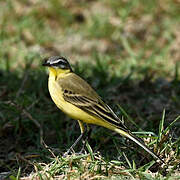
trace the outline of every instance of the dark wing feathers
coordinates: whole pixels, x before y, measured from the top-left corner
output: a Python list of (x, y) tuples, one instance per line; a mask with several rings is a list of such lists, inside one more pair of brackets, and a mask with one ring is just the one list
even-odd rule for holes
[(61, 85), (63, 92), (64, 99), (68, 102), (78, 107), (84, 111), (93, 115), (108, 122), (124, 129), (124, 130), (128, 130), (127, 129), (123, 124), (121, 121), (115, 114), (108, 105), (106, 105), (92, 88), (82, 79), (76, 75), (75, 74), (70, 74), (69, 76), (71, 75), (71, 77), (60, 79), (58, 81), (59, 84)]

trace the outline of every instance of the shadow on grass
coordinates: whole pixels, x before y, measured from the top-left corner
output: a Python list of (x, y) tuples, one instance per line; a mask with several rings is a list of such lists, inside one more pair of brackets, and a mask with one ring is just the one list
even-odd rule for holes
[[(46, 144), (53, 149), (55, 154), (62, 154), (74, 141), (78, 136), (80, 132), (77, 122), (69, 118), (59, 111), (51, 99), (47, 87), (47, 76), (42, 68), (36, 68), (28, 67), (20, 77), (18, 71), (1, 71), (0, 76), (0, 115), (1, 119), (0, 124), (0, 152), (1, 156), (0, 167), (0, 172), (12, 171), (16, 171), (19, 167), (23, 167), (23, 173), (31, 172), (33, 168), (32, 161), (41, 162), (48, 162), (53, 155), (40, 144), (40, 131), (43, 131), (43, 138)], [(120, 104), (123, 108), (133, 119), (136, 124), (142, 129), (147, 131), (151, 131), (157, 134), (163, 109), (166, 109), (166, 113), (165, 126), (171, 122), (179, 115), (180, 103), (180, 83), (177, 77), (170, 82), (162, 78), (153, 79), (153, 76), (149, 76), (147, 71), (144, 75), (144, 79), (140, 80), (134, 80), (130, 77), (133, 76), (133, 70), (128, 76), (124, 77), (109, 76), (106, 66), (101, 66), (97, 61), (97, 65), (84, 64), (82, 69), (78, 64), (74, 68), (76, 73), (83, 77), (87, 77), (87, 69), (91, 71), (91, 75), (86, 79), (98, 92), (101, 96), (112, 108), (121, 118), (122, 114), (115, 104)], [(89, 143), (94, 151), (100, 151), (106, 159), (118, 159), (121, 155), (118, 150), (127, 153), (132, 159), (141, 160), (142, 153), (147, 154), (133, 143), (128, 141), (112, 132), (103, 128), (92, 126), (93, 130)], [(125, 124), (133, 131), (139, 131), (125, 117)], [(179, 137), (180, 133), (179, 123), (173, 130), (173, 137)], [(81, 142), (75, 150), (76, 151), (81, 148)], [(142, 164), (146, 163), (148, 159), (145, 159)]]

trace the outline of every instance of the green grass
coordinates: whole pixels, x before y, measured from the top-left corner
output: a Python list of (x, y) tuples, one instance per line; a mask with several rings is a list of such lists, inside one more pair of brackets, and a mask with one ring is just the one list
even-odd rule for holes
[[(180, 110), (180, 89), (179, 60), (180, 56), (178, 43), (180, 38), (179, 28), (180, 16), (178, 5), (178, 1), (141, 1), (137, 0), (131, 1), (98, 1), (60, 2), (56, 0), (48, 1), (12, 1), (0, 1), (0, 127), (0, 177), (11, 179), (50, 179), (50, 177), (60, 179), (114, 179), (180, 179), (179, 169), (180, 159), (180, 125), (179, 120)], [(76, 153), (66, 157), (62, 156), (80, 134), (78, 123), (64, 115), (55, 105), (50, 98), (47, 86), (47, 71), (41, 66), (43, 58), (52, 55), (62, 55), (67, 57), (72, 65), (75, 72), (88, 81), (97, 91), (100, 95), (112, 108), (131, 130), (140, 137), (167, 162), (167, 166), (161, 166), (153, 160), (153, 158), (132, 142), (112, 132), (101, 127), (91, 126), (92, 132), (84, 153), (78, 154), (82, 147), (81, 143), (74, 149)], [(46, 145), (41, 144), (43, 139)]]

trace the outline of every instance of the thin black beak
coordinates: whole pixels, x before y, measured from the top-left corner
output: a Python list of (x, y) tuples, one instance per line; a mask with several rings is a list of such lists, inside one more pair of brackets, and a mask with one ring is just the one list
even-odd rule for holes
[(43, 64), (42, 62), (42, 66), (50, 66), (50, 64), (47, 60), (44, 60)]

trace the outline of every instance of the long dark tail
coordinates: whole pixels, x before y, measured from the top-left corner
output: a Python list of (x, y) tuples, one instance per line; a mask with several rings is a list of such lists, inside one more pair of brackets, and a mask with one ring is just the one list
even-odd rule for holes
[(143, 141), (134, 135), (121, 129), (116, 127), (117, 128), (113, 128), (111, 129), (120, 134), (121, 134), (121, 135), (126, 137), (130, 139), (140, 146), (146, 151), (150, 154), (155, 158), (160, 160), (161, 162), (165, 163), (162, 159), (151, 150), (148, 148), (150, 147), (148, 147), (142, 142), (140, 141)]

